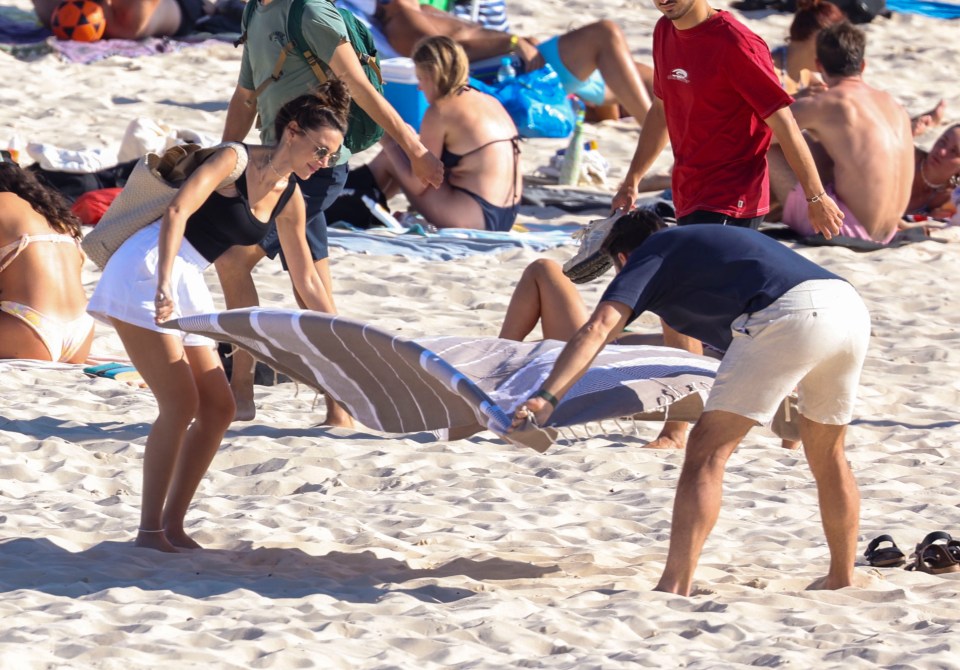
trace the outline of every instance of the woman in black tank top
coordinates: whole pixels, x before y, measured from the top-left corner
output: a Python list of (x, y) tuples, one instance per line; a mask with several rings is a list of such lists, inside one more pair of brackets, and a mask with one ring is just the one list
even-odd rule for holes
[[(309, 309), (333, 312), (333, 302), (313, 263), (305, 238), (305, 204), (296, 181), (336, 162), (343, 140), (350, 97), (345, 84), (333, 79), (313, 94), (302, 96), (284, 105), (277, 117), (276, 146), (229, 145), (214, 154), (188, 177), (159, 221), (137, 232), (111, 257), (91, 301), (91, 312), (114, 325), (132, 362), (156, 396), (159, 413), (147, 439), (144, 460), (143, 499), (136, 545), (169, 552), (200, 546), (184, 531), (184, 518), (192, 498), (234, 416), (236, 403), (212, 341), (159, 326), (171, 318), (213, 310), (213, 303), (202, 276), (203, 270), (231, 246), (256, 244), (265, 234), (269, 224), (275, 221), (293, 284)], [(147, 309), (152, 298), (155, 309)]]

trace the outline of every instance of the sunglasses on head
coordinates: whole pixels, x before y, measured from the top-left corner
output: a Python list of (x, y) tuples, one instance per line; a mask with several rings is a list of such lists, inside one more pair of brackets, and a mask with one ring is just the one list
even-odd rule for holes
[(10, 163), (18, 166), (18, 163), (15, 159), (11, 151), (7, 150), (0, 150), (0, 163)]

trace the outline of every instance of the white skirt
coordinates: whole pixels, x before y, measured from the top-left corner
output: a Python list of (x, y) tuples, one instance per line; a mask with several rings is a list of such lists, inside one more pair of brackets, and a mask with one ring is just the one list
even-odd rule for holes
[[(159, 327), (155, 322), (155, 298), (157, 289), (158, 243), (161, 224), (157, 221), (141, 229), (125, 241), (109, 260), (87, 306), (87, 311), (98, 320), (110, 324), (111, 318), (149, 330), (180, 337), (184, 346), (215, 346), (215, 342), (207, 337)], [(215, 312), (214, 302), (202, 275), (210, 263), (184, 238), (173, 265), (171, 282), (175, 305), (172, 318)]]

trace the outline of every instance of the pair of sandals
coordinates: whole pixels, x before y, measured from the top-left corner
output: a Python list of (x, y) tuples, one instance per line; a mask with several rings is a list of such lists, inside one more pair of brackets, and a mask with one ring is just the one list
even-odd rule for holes
[[(948, 532), (936, 531), (929, 534), (917, 545), (911, 561), (907, 566), (906, 570), (914, 570), (931, 574), (942, 574), (960, 571), (960, 540), (954, 540)], [(907, 564), (907, 558), (903, 552), (889, 535), (881, 535), (870, 542), (863, 555), (870, 565), (876, 567), (899, 567)]]

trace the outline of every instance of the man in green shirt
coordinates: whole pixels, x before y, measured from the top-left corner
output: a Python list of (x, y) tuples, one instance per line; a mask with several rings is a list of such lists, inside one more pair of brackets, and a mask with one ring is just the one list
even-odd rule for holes
[[(274, 122), (277, 111), (288, 101), (313, 89), (319, 82), (312, 69), (295, 49), (284, 62), (282, 75), (256, 96), (255, 89), (271, 76), (281, 50), (290, 39), (286, 34), (287, 16), (292, 0), (249, 0), (258, 3), (248, 21), (238, 84), (229, 104), (223, 137), (223, 141), (241, 141), (247, 136), (259, 112), (261, 142), (274, 143)], [(421, 143), (418, 136), (370, 83), (349, 40), (342, 17), (331, 2), (310, 2), (304, 9), (301, 32), (314, 54), (338, 77), (347, 83), (354, 101), (399, 144), (410, 160), (414, 174), (426, 184), (439, 187), (443, 177), (443, 165)], [(309, 179), (300, 184), (307, 206), (307, 238), (318, 271), (333, 303), (324, 211), (340, 193), (345, 181), (350, 153), (345, 147), (337, 166), (319, 170)], [(276, 232), (272, 231), (259, 246), (234, 248), (219, 259), (216, 264), (228, 309), (258, 305), (258, 297), (251, 275), (252, 268), (264, 256), (275, 257), (280, 249)], [(231, 382), (237, 402), (237, 419), (248, 420), (255, 416), (253, 397), (253, 361), (249, 354), (238, 352), (234, 357)], [(352, 426), (352, 418), (329, 398), (327, 424)], [(298, 304), (303, 305), (299, 295), (295, 294)]]

